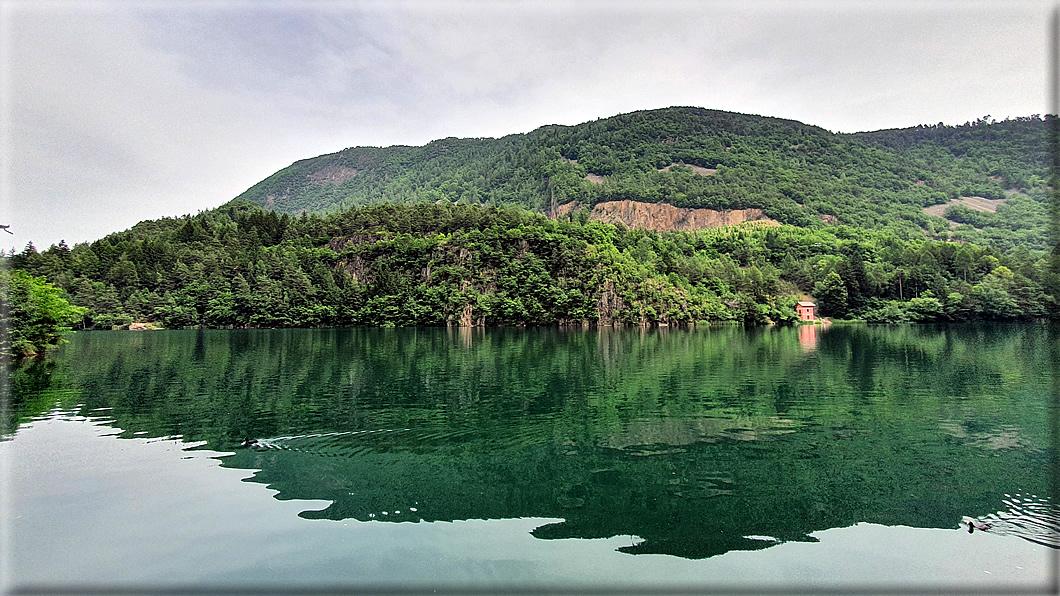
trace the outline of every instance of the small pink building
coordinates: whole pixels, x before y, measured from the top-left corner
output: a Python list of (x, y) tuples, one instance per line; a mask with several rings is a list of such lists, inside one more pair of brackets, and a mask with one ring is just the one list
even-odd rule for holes
[(796, 310), (800, 320), (807, 321), (814, 321), (816, 318), (816, 307), (815, 303), (806, 301), (799, 301), (796, 306)]

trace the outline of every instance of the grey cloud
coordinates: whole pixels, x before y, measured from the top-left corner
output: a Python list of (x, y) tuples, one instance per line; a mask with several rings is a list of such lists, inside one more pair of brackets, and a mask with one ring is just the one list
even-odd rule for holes
[(214, 207), (295, 160), (355, 145), (421, 144), (443, 136), (500, 136), (554, 123), (571, 124), (634, 110), (686, 104), (790, 118), (844, 132), (938, 122), (959, 123), (988, 113), (1000, 117), (1044, 113), (1047, 2), (1012, 3), (1003, 11), (990, 4), (848, 4), (688, 2), (647, 3), (509, 2), (147, 4), (106, 2), (3, 9), (4, 67), (8, 73), (7, 214), (19, 232), (16, 244), (95, 239), (144, 219)]
[(358, 10), (343, 12), (328, 10), (309, 11), (271, 7), (260, 9), (145, 13), (142, 17), (149, 31), (145, 41), (148, 45), (178, 57), (181, 70), (204, 88), (233, 91), (252, 97), (272, 97), (282, 100), (322, 104), (364, 100), (383, 93), (395, 93), (400, 97), (415, 94), (414, 86), (399, 83), (405, 73), (382, 38), (389, 32), (382, 19)]

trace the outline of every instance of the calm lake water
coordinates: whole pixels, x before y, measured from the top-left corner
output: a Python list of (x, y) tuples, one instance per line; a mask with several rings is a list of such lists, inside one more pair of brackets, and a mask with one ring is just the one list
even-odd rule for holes
[[(667, 329), (362, 329), (112, 332), (80, 332), (51, 359), (16, 370), (9, 381), (13, 402), (0, 452), (4, 466), (3, 575), (8, 591), (209, 589), (464, 590), (822, 590), (1043, 590), (1055, 585), (1057, 513), (1049, 499), (1056, 442), (1053, 369), (1058, 347), (1048, 327), (1038, 325)], [(991, 528), (968, 533), (968, 517)]]

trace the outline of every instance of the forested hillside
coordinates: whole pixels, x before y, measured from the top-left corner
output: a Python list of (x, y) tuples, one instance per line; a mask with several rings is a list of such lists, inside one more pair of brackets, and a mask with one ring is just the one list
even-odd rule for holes
[(32, 245), (9, 259), (9, 266), (45, 278), (68, 293), (72, 304), (86, 309), (76, 328), (110, 328), (148, 320), (169, 327), (267, 327), (349, 325), (483, 325), (768, 323), (794, 322), (794, 302), (812, 294), (825, 316), (885, 321), (1043, 318), (1055, 305), (1043, 291), (1049, 281), (1044, 254), (1020, 247), (1003, 252), (994, 247), (901, 237), (889, 231), (837, 226), (806, 228), (751, 223), (689, 232), (655, 232), (590, 221), (583, 210), (556, 221), (523, 209), (430, 203), (365, 207), (328, 215), (280, 215), (247, 202), (237, 202), (198, 215), (147, 221), (89, 244), (57, 245), (39, 253)]
[[(554, 216), (565, 203), (588, 207), (611, 201), (631, 201), (720, 210), (757, 208), (780, 223), (815, 228), (843, 225), (886, 230), (903, 239), (950, 239), (990, 245), (1005, 250), (1018, 246), (1033, 250), (1047, 249), (1048, 150), (1046, 120), (1035, 116), (997, 122), (984, 118), (958, 126), (938, 125), (846, 135), (793, 121), (695, 108), (672, 108), (630, 113), (573, 126), (545, 126), (534, 131), (495, 139), (442, 139), (420, 147), (355, 147), (292, 164), (238, 196), (282, 214), (335, 213), (353, 206), (386, 203), (450, 202), (486, 206), (515, 205)], [(934, 216), (924, 209), (949, 204)], [(960, 202), (967, 196), (983, 200)]]

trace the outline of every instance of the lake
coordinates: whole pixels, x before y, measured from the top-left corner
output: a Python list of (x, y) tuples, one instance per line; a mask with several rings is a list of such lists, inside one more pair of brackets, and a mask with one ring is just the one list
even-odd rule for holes
[[(489, 593), (500, 590), (621, 592), (730, 590), (760, 592), (880, 590), (1027, 591), (1056, 585), (1057, 513), (1049, 498), (1055, 473), (1055, 337), (1045, 325), (835, 326), (827, 328), (567, 329), (360, 329), (80, 332), (48, 359), (16, 369), (9, 381), (12, 398), (0, 452), (4, 468), (3, 537), (5, 589), (14, 593), (252, 590), (268, 594), (306, 588), (352, 592), (452, 590)], [(985, 528), (968, 533), (968, 519)]]

